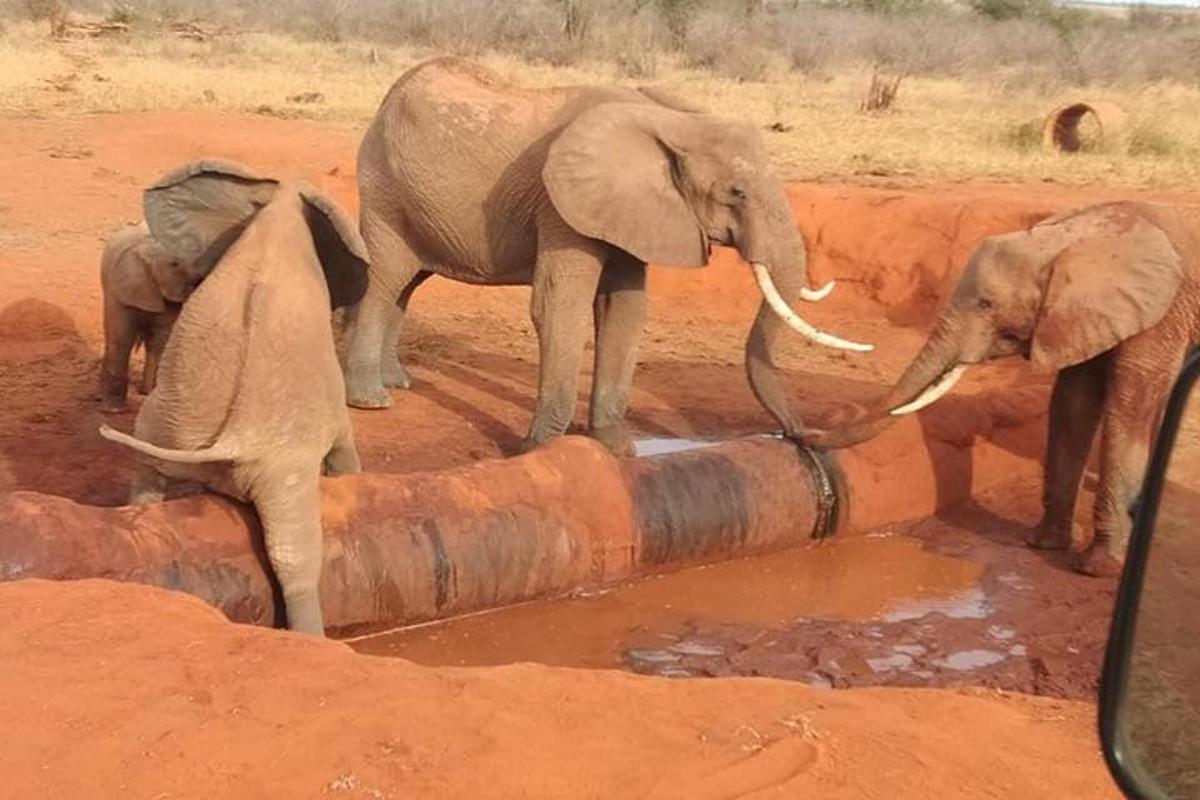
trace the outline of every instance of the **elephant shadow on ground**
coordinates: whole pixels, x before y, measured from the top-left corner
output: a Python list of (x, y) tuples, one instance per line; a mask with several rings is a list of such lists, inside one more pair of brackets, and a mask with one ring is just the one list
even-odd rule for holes
[(114, 505), (124, 502), (128, 487), (127, 461), (96, 434), (104, 418), (99, 412), (96, 391), (100, 356), (80, 332), (73, 317), (62, 308), (35, 298), (24, 298), (0, 310), (0, 406), (6, 411), (0, 422), (0, 491), (26, 490), (58, 495), (89, 504)]
[[(721, 439), (778, 431), (778, 425), (755, 399), (740, 363), (674, 358), (652, 358), (638, 364), (627, 420), (637, 437)], [(433, 353), (410, 350), (414, 383), (411, 391), (469, 424), (503, 451), (513, 451), (523, 436), (536, 400), (537, 370), (536, 360), (509, 354), (480, 350), (455, 342), (440, 342)], [(782, 377), (787, 384), (796, 388), (796, 404), (805, 418), (828, 410), (833, 401), (827, 398), (848, 396), (863, 389), (860, 383), (818, 374), (790, 371)], [(575, 417), (569, 433), (585, 433), (592, 371), (584, 368)]]

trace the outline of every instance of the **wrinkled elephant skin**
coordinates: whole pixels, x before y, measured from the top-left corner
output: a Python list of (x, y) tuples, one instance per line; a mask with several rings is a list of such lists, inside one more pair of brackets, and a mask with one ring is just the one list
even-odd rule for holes
[(1129, 509), (1139, 488), (1168, 393), (1186, 353), (1200, 341), (1200, 213), (1193, 208), (1130, 202), (1091, 206), (1046, 220), (1026, 230), (985, 239), (974, 253), (928, 339), (902, 377), (865, 418), (828, 432), (812, 434), (805, 440), (814, 446), (845, 447), (874, 436), (899, 415), (924, 407), (948, 391), (967, 366), (995, 358), (1022, 355), (1036, 367), (1057, 372), (1051, 399), (1042, 520), (1027, 540), (1034, 547), (1060, 549), (1072, 545), (1072, 521), (1082, 477), (1096, 434), (1100, 431), (1100, 481), (1094, 509), (1094, 535), (1075, 563), (1080, 572), (1109, 576), (1119, 571), (1130, 526)]
[(189, 261), (212, 261), (216, 266), (184, 306), (162, 356), (158, 382), (138, 412), (134, 437), (104, 427), (102, 435), (142, 453), (130, 499), (136, 503), (162, 499), (167, 478), (201, 484), (212, 490), (253, 504), (262, 522), (266, 554), (282, 591), (289, 628), (316, 635), (324, 633), (318, 586), (322, 566), (319, 476), (360, 470), (333, 338), (330, 309), (357, 301), (365, 285), (365, 250), (349, 218), (331, 201), (306, 184), (277, 182), (227, 162), (197, 161), (178, 169), (144, 192), (148, 229), (175, 257)]
[(540, 360), (536, 406), (523, 450), (562, 434), (572, 420), (585, 341), (594, 331), (595, 363), (589, 422), (594, 436), (617, 454), (628, 454), (631, 443), (624, 422), (646, 310), (646, 263), (683, 267), (704, 267), (713, 244), (731, 245), (753, 266), (764, 300), (746, 344), (746, 368), (753, 391), (789, 435), (801, 432), (770, 357), (780, 332), (788, 325), (821, 344), (852, 349), (866, 349), (816, 330), (789, 308), (795, 299), (820, 300), (826, 291), (806, 289), (807, 262), (804, 242), (793, 221), (782, 184), (770, 171), (761, 138), (753, 127), (717, 119), (657, 90), (594, 86), (570, 86), (535, 90), (512, 86), (476, 63), (445, 57), (416, 66), (396, 80), (365, 135), (358, 154), (361, 230), (371, 258), (368, 292), (351, 314), (353, 330), (345, 374), (350, 405), (378, 409), (392, 403), (386, 387), (408, 388), (410, 381), (395, 352), (400, 326), (414, 289), (433, 273), (477, 285), (532, 285), (531, 315), (538, 336)]

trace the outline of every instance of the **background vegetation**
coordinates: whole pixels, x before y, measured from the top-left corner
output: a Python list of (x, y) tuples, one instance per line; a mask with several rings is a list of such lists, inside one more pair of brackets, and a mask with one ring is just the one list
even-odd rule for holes
[[(1062, 7), (1048, 0), (827, 0), (215, 0), (127, 0), (0, 0), (0, 113), (24, 113), (47, 106), (47, 90), (65, 95), (48, 104), (65, 111), (118, 111), (201, 106), (359, 122), (370, 117), (387, 86), (406, 66), (437, 52), (477, 57), (520, 81), (538, 84), (588, 80), (659, 83), (720, 112), (761, 122), (775, 154), (797, 175), (934, 175), (1196, 185), (1200, 147), (1200, 13), (1139, 7), (1121, 14)], [(1056, 103), (1080, 100), (1114, 102), (1128, 115), (1123, 131), (1089, 153), (1066, 157), (1041, 152), (1041, 119)], [(872, 75), (901, 80), (893, 102), (874, 114), (862, 111)], [(89, 19), (108, 27), (83, 33), (69, 23)]]

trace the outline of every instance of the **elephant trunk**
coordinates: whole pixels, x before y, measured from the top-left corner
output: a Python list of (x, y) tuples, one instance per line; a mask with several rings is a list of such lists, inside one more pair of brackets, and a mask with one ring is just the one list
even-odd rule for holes
[(783, 297), (805, 297), (811, 302), (827, 295), (831, 286), (812, 291), (805, 286), (806, 273), (804, 254), (802, 249), (798, 268), (780, 269), (757, 262), (751, 262), (763, 299), (747, 340), (745, 350), (745, 365), (750, 385), (759, 402), (774, 416), (788, 436), (798, 435), (802, 429), (792, 413), (787, 392), (779, 377), (773, 358), (778, 339), (790, 328), (821, 344), (863, 351), (872, 349), (870, 345), (861, 345), (843, 340), (815, 328), (797, 315)]
[(790, 305), (797, 298), (809, 302), (821, 301), (833, 290), (832, 282), (815, 289), (807, 287), (807, 254), (803, 238), (795, 226), (781, 184), (774, 187), (779, 203), (761, 205), (745, 218), (743, 234), (737, 245), (740, 254), (751, 266), (762, 300), (745, 346), (745, 364), (749, 383), (758, 400), (776, 418), (789, 438), (801, 434), (803, 429), (792, 414), (787, 392), (781, 382), (773, 358), (778, 339), (789, 329), (816, 343), (839, 349), (868, 353), (874, 346), (849, 341), (820, 330), (803, 319)]
[(934, 402), (949, 391), (961, 377), (966, 368), (960, 361), (960, 348), (953, 332), (954, 325), (944, 316), (938, 323), (930, 337), (894, 386), (874, 405), (865, 418), (834, 429), (816, 439), (814, 443), (822, 447), (833, 449), (853, 446), (876, 436), (888, 427), (900, 416), (917, 411)]
[[(745, 344), (745, 366), (749, 382), (753, 392), (760, 403), (781, 425), (786, 436), (792, 437), (798, 435), (802, 430), (792, 413), (788, 395), (780, 379), (772, 355), (777, 345), (777, 341), (785, 329), (785, 325), (779, 316), (774, 313), (765, 299), (761, 304)], [(784, 292), (789, 288), (784, 281), (776, 281), (783, 284)]]

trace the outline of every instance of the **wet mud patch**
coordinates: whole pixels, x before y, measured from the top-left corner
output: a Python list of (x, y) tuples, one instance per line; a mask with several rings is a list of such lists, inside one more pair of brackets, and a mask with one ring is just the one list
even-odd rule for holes
[[(712, 625), (697, 622), (657, 652), (627, 651), (625, 666), (638, 673), (674, 676), (763, 676), (790, 679), (828, 688), (880, 686), (921, 687), (979, 686), (1076, 699), (1093, 699), (1096, 693), (1116, 580), (1091, 578), (1071, 572), (1065, 554), (1038, 552), (1023, 546), (1022, 533), (1037, 519), (1027, 511), (1037, 508), (1038, 485), (1008, 485), (985, 495), (973, 506), (877, 535), (910, 542), (927, 554), (933, 553), (979, 566), (978, 583), (958, 592), (923, 598), (898, 597), (882, 612), (858, 619), (840, 619), (818, 614), (799, 617), (782, 626)], [(875, 581), (877, 564), (861, 563), (856, 573), (861, 581)], [(1086, 512), (1090, 497), (1079, 504)]]
[(625, 586), (394, 631), (351, 642), (359, 652), (403, 658), (431, 665), (491, 665), (520, 662), (623, 670), (666, 677), (761, 676), (793, 680), (824, 688), (978, 686), (1079, 699), (1094, 698), (1115, 582), (1071, 573), (1066, 555), (1031, 550), (1022, 543), (1041, 487), (1028, 483), (1002, 486), (969, 507), (884, 532), (658, 576)]

